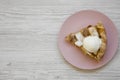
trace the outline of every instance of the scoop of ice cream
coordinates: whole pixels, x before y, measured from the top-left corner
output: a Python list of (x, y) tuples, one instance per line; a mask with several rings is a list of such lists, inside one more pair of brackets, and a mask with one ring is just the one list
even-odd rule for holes
[(83, 42), (83, 46), (87, 51), (91, 52), (96, 53), (100, 47), (101, 43), (101, 39), (97, 36), (89, 36), (85, 38), (84, 38)]

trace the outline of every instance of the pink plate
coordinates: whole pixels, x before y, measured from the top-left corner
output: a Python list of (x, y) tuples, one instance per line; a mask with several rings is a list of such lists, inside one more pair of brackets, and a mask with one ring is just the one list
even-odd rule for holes
[[(59, 34), (58, 42), (58, 46), (62, 54), (65, 59), (66, 60), (71, 64), (76, 67), (80, 68), (81, 69), (95, 69), (101, 67), (106, 64), (112, 59), (115, 54), (118, 47), (118, 35), (117, 30), (114, 24), (113, 23), (108, 17), (101, 13), (97, 11), (89, 10), (85, 10), (78, 12), (74, 14), (67, 19), (62, 26), (62, 27)], [(94, 25), (98, 22), (101, 21), (104, 25), (106, 30), (107, 36), (107, 48), (104, 56), (98, 64), (95, 60), (94, 60), (87, 56), (83, 54), (80, 50), (69, 43), (65, 41), (65, 36), (69, 34), (70, 33), (78, 31), (82, 28), (88, 26), (90, 24)]]

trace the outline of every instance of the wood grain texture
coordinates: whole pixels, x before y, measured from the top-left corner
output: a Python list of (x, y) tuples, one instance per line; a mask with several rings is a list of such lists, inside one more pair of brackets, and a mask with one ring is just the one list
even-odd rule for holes
[[(69, 16), (78, 11), (86, 9), (92, 9), (97, 10), (102, 12), (111, 18), (115, 24), (119, 32), (120, 30), (120, 0), (0, 0), (0, 80), (120, 80), (120, 48), (118, 48), (117, 54), (111, 62), (101, 69), (89, 71), (77, 69), (72, 66), (65, 61), (61, 55), (58, 49), (57, 44), (58, 33), (62, 24), (66, 19)], [(119, 38), (120, 40), (120, 35)]]

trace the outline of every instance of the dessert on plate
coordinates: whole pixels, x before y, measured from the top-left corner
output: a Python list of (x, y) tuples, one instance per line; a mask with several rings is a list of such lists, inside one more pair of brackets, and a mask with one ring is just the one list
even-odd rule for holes
[(98, 61), (100, 61), (104, 55), (105, 53), (107, 41), (105, 28), (104, 27), (102, 23), (100, 22), (95, 25), (88, 25), (87, 27), (83, 28), (79, 31), (74, 33), (71, 33), (65, 37), (65, 39), (68, 43), (69, 42), (78, 48), (86, 55), (87, 55), (92, 58)]

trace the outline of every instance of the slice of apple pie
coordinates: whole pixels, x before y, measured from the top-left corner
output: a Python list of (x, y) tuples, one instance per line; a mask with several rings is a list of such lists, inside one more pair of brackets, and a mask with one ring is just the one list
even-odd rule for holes
[(82, 29), (78, 32), (69, 34), (70, 35), (66, 36), (65, 40), (71, 43), (77, 47), (85, 54), (98, 61), (100, 61), (100, 60), (103, 56), (105, 52), (106, 48), (107, 41), (105, 29), (102, 23), (97, 23), (95, 26), (91, 25), (89, 25), (86, 27)]

